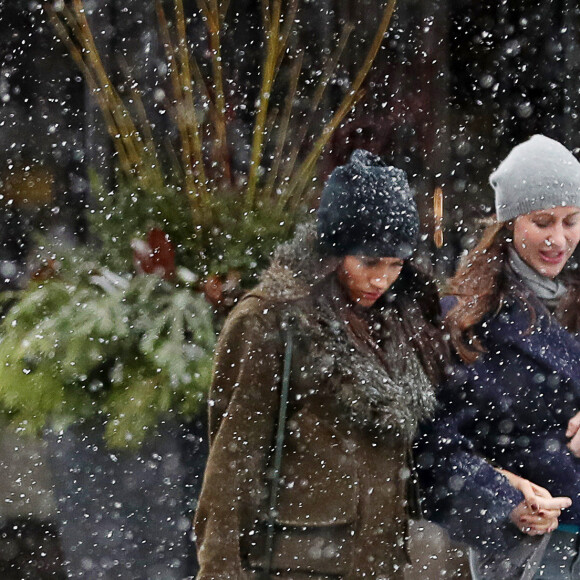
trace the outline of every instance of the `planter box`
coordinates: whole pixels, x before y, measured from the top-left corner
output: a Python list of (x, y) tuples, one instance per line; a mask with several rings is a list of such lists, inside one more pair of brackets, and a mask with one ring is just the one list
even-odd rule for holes
[(111, 450), (103, 442), (103, 424), (89, 423), (74, 426), (60, 433), (47, 432), (46, 439), (49, 450), (48, 462), (51, 469), (57, 508), (56, 518), (59, 528), (62, 549), (69, 578), (92, 580), (99, 579), (146, 580), (177, 580), (196, 573), (197, 565), (191, 538), (191, 523), (207, 455), (206, 426), (202, 418), (186, 426), (173, 420), (164, 421), (139, 451)]

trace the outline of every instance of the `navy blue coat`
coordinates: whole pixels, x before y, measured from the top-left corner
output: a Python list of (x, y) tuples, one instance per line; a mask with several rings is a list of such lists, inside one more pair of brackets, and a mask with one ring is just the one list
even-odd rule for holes
[[(549, 490), (553, 496), (569, 496), (573, 506), (563, 512), (560, 522), (580, 524), (580, 460), (572, 455), (566, 447), (565, 433), (568, 422), (580, 409), (580, 342), (560, 325), (538, 300), (530, 297), (537, 317), (534, 322), (529, 310), (521, 299), (510, 298), (498, 314), (490, 318), (480, 326), (478, 334), (487, 350), (473, 365), (457, 363), (439, 394), (439, 407), (433, 422), (425, 426), (417, 444), (417, 461), (427, 515), (447, 528), (455, 539), (480, 547), (509, 542), (515, 528), (509, 524), (509, 513), (524, 497), (511, 487), (507, 480), (493, 469), (492, 464), (507, 469)], [(445, 298), (442, 309), (449, 309), (454, 299)]]

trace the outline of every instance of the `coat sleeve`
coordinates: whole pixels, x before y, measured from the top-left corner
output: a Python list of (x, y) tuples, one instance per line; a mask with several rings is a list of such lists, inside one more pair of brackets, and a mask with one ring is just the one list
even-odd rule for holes
[(213, 381), (210, 397), (210, 451), (194, 525), (200, 566), (198, 580), (231, 580), (251, 578), (253, 574), (244, 568), (240, 547), (242, 536), (251, 532), (265, 497), (267, 488), (265, 478), (278, 407), (280, 375), (283, 359), (280, 335), (273, 315), (264, 316), (260, 309), (246, 308), (242, 302), (242, 312), (234, 312), (228, 320), (220, 336), (216, 350)]
[(510, 548), (517, 540), (519, 532), (509, 519), (510, 512), (523, 500), (523, 495), (509, 484), (508, 480), (496, 471), (469, 436), (477, 428), (479, 415), (486, 412), (470, 396), (474, 389), (466, 370), (457, 370), (438, 394), (439, 408), (433, 420), (423, 425), (416, 446), (416, 457), (423, 498), (423, 504), (427, 517), (445, 527), (453, 539), (483, 550), (488, 549), (496, 551)]
[(545, 338), (533, 336), (539, 346), (523, 350), (519, 348), (502, 348), (502, 362), (501, 381), (503, 385), (520, 385), (509, 389), (511, 419), (515, 426), (502, 433), (501, 439), (496, 446), (496, 457), (505, 468), (545, 488), (554, 496), (566, 496), (572, 499), (572, 506), (562, 512), (560, 523), (580, 522), (580, 460), (573, 455), (567, 447), (566, 428), (569, 420), (579, 408), (578, 383), (561, 374), (556, 363), (548, 366), (532, 356), (546, 344), (555, 345), (549, 349), (553, 352), (565, 347), (552, 335)]

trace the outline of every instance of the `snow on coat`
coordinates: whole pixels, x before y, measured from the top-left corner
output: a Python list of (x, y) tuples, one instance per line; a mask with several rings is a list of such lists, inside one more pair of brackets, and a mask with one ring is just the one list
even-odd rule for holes
[(336, 259), (321, 258), (315, 250), (315, 236), (311, 229), (301, 229), (293, 243), (282, 248), (258, 287), (232, 311), (221, 334), (216, 351), (214, 380), (210, 396), (210, 453), (195, 522), (200, 566), (199, 580), (254, 578), (264, 559), (264, 528), (268, 499), (268, 478), (277, 416), (284, 347), (282, 324), (290, 318), (294, 337), (289, 409), (282, 464), (282, 482), (277, 506), (274, 566), (282, 578), (325, 578), (334, 574), (346, 580), (365, 578), (402, 578), (406, 555), (410, 446), (417, 423), (434, 406), (434, 392), (393, 315), (386, 347), (409, 360), (393, 367), (406, 371), (389, 377), (375, 355), (360, 349), (345, 331), (345, 323), (328, 305)]
[[(472, 365), (456, 364), (448, 381), (438, 394), (440, 406), (432, 423), (426, 426), (417, 446), (417, 458), (425, 500), (424, 505), (432, 519), (444, 525), (455, 539), (467, 542), (481, 549), (501, 549), (518, 540), (508, 518), (523, 496), (493, 469), (492, 465), (507, 469), (549, 490), (553, 496), (569, 496), (573, 502), (571, 508), (563, 511), (560, 522), (580, 524), (580, 461), (567, 448), (565, 434), (569, 419), (580, 410), (580, 342), (557, 322), (536, 297), (529, 295), (525, 299), (536, 311), (535, 322), (523, 300), (515, 297), (526, 291), (515, 287), (499, 312), (482, 323), (478, 333), (486, 350)], [(443, 308), (448, 310), (454, 299), (445, 298)]]

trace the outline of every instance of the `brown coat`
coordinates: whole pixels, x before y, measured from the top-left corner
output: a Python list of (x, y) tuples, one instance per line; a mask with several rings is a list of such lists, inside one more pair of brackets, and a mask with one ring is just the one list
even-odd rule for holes
[(268, 478), (277, 419), (283, 358), (282, 318), (290, 317), (295, 339), (290, 387), (290, 398), (282, 464), (282, 480), (277, 507), (274, 567), (284, 579), (319, 579), (401, 578), (406, 559), (405, 542), (408, 517), (407, 497), (410, 443), (417, 422), (433, 404), (432, 390), (414, 354), (398, 330), (393, 311), (386, 315), (385, 327), (389, 326), (389, 346), (407, 361), (389, 376), (377, 357), (350, 338), (344, 323), (329, 306), (333, 275), (327, 277), (326, 264), (320, 264), (309, 273), (292, 257), (290, 267), (279, 257), (260, 288), (241, 302), (229, 317), (218, 341), (210, 403), (210, 453), (195, 522), (200, 568), (198, 580), (232, 580), (254, 578), (263, 558), (264, 523), (268, 504)]

